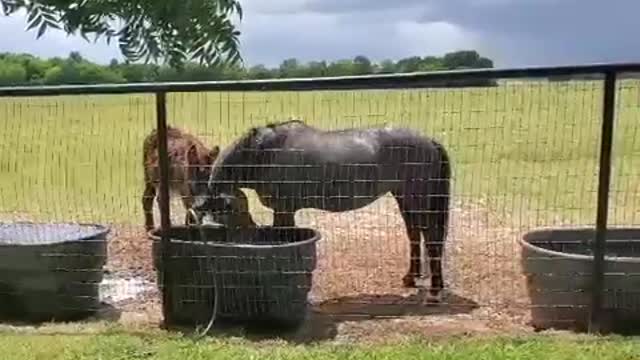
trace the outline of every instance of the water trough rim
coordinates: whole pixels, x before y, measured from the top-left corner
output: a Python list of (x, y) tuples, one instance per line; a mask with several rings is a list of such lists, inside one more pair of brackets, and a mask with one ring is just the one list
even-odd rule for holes
[[(535, 230), (526, 232), (523, 236), (519, 236), (518, 241), (522, 247), (549, 255), (552, 255), (568, 259), (592, 261), (594, 260), (594, 256), (562, 252), (546, 249), (532, 244), (524, 239), (533, 234), (554, 231), (568, 232), (575, 231), (583, 231), (587, 230), (591, 231), (595, 231), (595, 228), (591, 227), (542, 227)], [(640, 257), (617, 257), (605, 255), (604, 259), (607, 261), (625, 263), (640, 263)], [(632, 227), (609, 227), (608, 231), (636, 231), (640, 232), (640, 228)]]
[[(310, 230), (314, 235), (310, 238), (305, 240), (282, 244), (266, 244), (260, 245), (245, 243), (231, 243), (215, 241), (189, 241), (170, 238), (171, 244), (195, 244), (221, 248), (232, 248), (249, 249), (262, 250), (287, 248), (303, 246), (316, 242), (322, 239), (322, 235), (320, 231), (309, 227), (295, 227), (289, 229), (302, 230)], [(154, 232), (160, 232), (161, 228), (155, 228), (147, 232), (148, 237), (155, 241), (161, 241), (161, 235), (155, 235)], [(190, 226), (182, 225), (172, 225), (170, 229), (186, 229)], [(257, 228), (267, 228), (274, 229), (274, 226), (263, 225), (257, 226)], [(224, 227), (212, 226), (207, 227), (222, 229)]]
[(96, 228), (96, 231), (90, 234), (77, 237), (70, 239), (59, 240), (48, 242), (39, 242), (26, 244), (22, 243), (8, 243), (0, 241), (0, 247), (11, 247), (48, 246), (64, 244), (93, 239), (97, 239), (110, 233), (112, 229), (107, 225), (95, 223), (75, 222), (52, 222), (22, 221), (8, 222), (4, 221), (0, 221), (0, 225), (30, 225), (41, 226), (39, 225), (47, 226), (68, 225), (75, 226), (79, 228), (88, 227)]

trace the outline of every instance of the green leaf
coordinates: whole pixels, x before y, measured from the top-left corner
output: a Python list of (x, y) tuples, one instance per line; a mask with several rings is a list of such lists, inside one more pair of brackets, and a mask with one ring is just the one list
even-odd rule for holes
[(5, 16), (8, 16), (12, 14), (16, 11), (18, 10), (19, 6), (17, 2), (18, 1), (10, 0), (1, 0), (0, 2), (1, 8), (2, 6), (2, 11)]
[(39, 28), (37, 34), (36, 38), (38, 39), (46, 32), (47, 26), (47, 22), (45, 21), (44, 23), (43, 21)]
[(235, 6), (235, 10), (238, 15), (240, 21), (241, 20), (243, 19), (243, 10), (240, 3), (238, 2), (236, 2)]
[(27, 17), (27, 21), (28, 23), (32, 23), (35, 21), (36, 21), (40, 22), (42, 19), (40, 15), (40, 12), (37, 7), (35, 7), (30, 10)]
[(60, 28), (60, 27), (57, 22), (53, 21), (47, 21), (45, 20), (47, 24), (47, 27), (49, 27), (59, 30)]
[[(146, 62), (162, 58), (165, 62), (180, 65), (186, 58), (195, 59), (203, 63), (217, 61), (234, 63), (240, 57), (237, 38), (239, 34), (230, 20), (230, 16), (238, 15), (241, 20), (243, 16), (242, 8), (238, 0), (149, 0), (42, 0), (38, 1), (12, 0), (1, 0), (3, 14), (11, 14), (20, 9), (27, 9), (27, 30), (37, 29), (38, 38), (50, 28), (61, 29), (70, 34), (77, 32), (87, 41), (95, 42), (104, 35), (109, 45), (113, 37), (118, 37), (120, 51), (128, 61), (135, 61), (144, 56)], [(117, 24), (114, 19), (120, 20)]]
[(88, 33), (84, 32), (81, 32), (80, 34), (82, 38), (88, 42), (90, 42), (89, 38), (88, 37)]
[(39, 26), (42, 22), (42, 18), (40, 17), (35, 17), (33, 21), (30, 22), (26, 30), (28, 31), (35, 28), (35, 27)]

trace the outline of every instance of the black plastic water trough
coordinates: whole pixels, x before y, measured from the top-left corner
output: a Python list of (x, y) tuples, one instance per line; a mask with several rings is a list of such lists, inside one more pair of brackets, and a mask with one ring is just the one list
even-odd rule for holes
[(109, 229), (103, 226), (91, 224), (37, 223), (18, 222), (20, 223), (0, 223), (0, 318), (25, 321), (66, 321), (82, 319), (99, 309), (99, 285), (103, 276), (103, 267), (106, 261), (107, 252), (106, 239)]
[[(178, 226), (170, 229), (171, 249), (170, 271), (172, 287), (173, 322), (177, 325), (205, 325), (210, 321), (216, 301), (216, 321), (250, 324), (266, 323), (272, 326), (295, 327), (303, 322), (307, 314), (307, 297), (312, 285), (312, 273), (316, 266), (316, 243), (321, 237), (317, 231), (306, 228), (285, 228), (260, 227), (255, 230), (240, 230), (231, 232), (222, 227), (205, 227), (201, 228)], [(159, 284), (163, 283), (162, 272), (160, 229), (150, 231), (149, 236), (153, 240), (154, 264), (158, 273)]]
[[(592, 229), (554, 229), (535, 231), (526, 234), (521, 241), (523, 267), (527, 280), (528, 291), (532, 304), (532, 325), (539, 330), (553, 328), (583, 331), (587, 329), (589, 316), (591, 276), (593, 268), (593, 257), (591, 253), (596, 232)], [(605, 259), (604, 304), (606, 318), (605, 331), (628, 333), (640, 331), (640, 229), (628, 228), (608, 230)]]

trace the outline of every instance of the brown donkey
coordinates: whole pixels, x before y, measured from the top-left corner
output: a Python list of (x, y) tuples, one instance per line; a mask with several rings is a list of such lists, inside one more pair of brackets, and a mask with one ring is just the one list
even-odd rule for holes
[[(190, 213), (195, 201), (194, 194), (206, 193), (207, 185), (211, 170), (211, 166), (221, 150), (217, 145), (209, 149), (196, 137), (178, 128), (167, 127), (167, 146), (169, 161), (169, 186), (171, 194), (179, 194), (186, 210), (185, 223), (187, 225), (194, 220)], [(157, 130), (153, 129), (150, 134), (145, 137), (143, 145), (143, 162), (145, 186), (142, 201), (145, 218), (145, 227), (147, 231), (154, 228), (153, 209), (153, 201), (156, 196), (160, 178)], [(248, 209), (248, 200), (240, 190), (232, 206), (235, 214), (234, 223), (225, 225), (234, 225), (255, 226)]]

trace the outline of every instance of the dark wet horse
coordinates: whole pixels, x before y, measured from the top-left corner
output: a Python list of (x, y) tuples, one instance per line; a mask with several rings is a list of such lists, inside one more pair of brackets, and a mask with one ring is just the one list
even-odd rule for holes
[(451, 169), (447, 152), (438, 142), (407, 129), (383, 127), (325, 131), (309, 126), (299, 119), (253, 128), (223, 150), (213, 164), (208, 186), (209, 198), (196, 211), (202, 214), (220, 214), (229, 211), (235, 190), (242, 187), (254, 189), (263, 205), (274, 210), (274, 226), (295, 226), (294, 214), (298, 209), (313, 208), (333, 212), (353, 210), (366, 206), (388, 192), (394, 196), (402, 213), (410, 243), (411, 260), (408, 272), (403, 279), (404, 287), (416, 287), (416, 277), (420, 277), (421, 233), (424, 237), (429, 259), (431, 278), (431, 295), (438, 297), (443, 287), (441, 258), (448, 224)]

